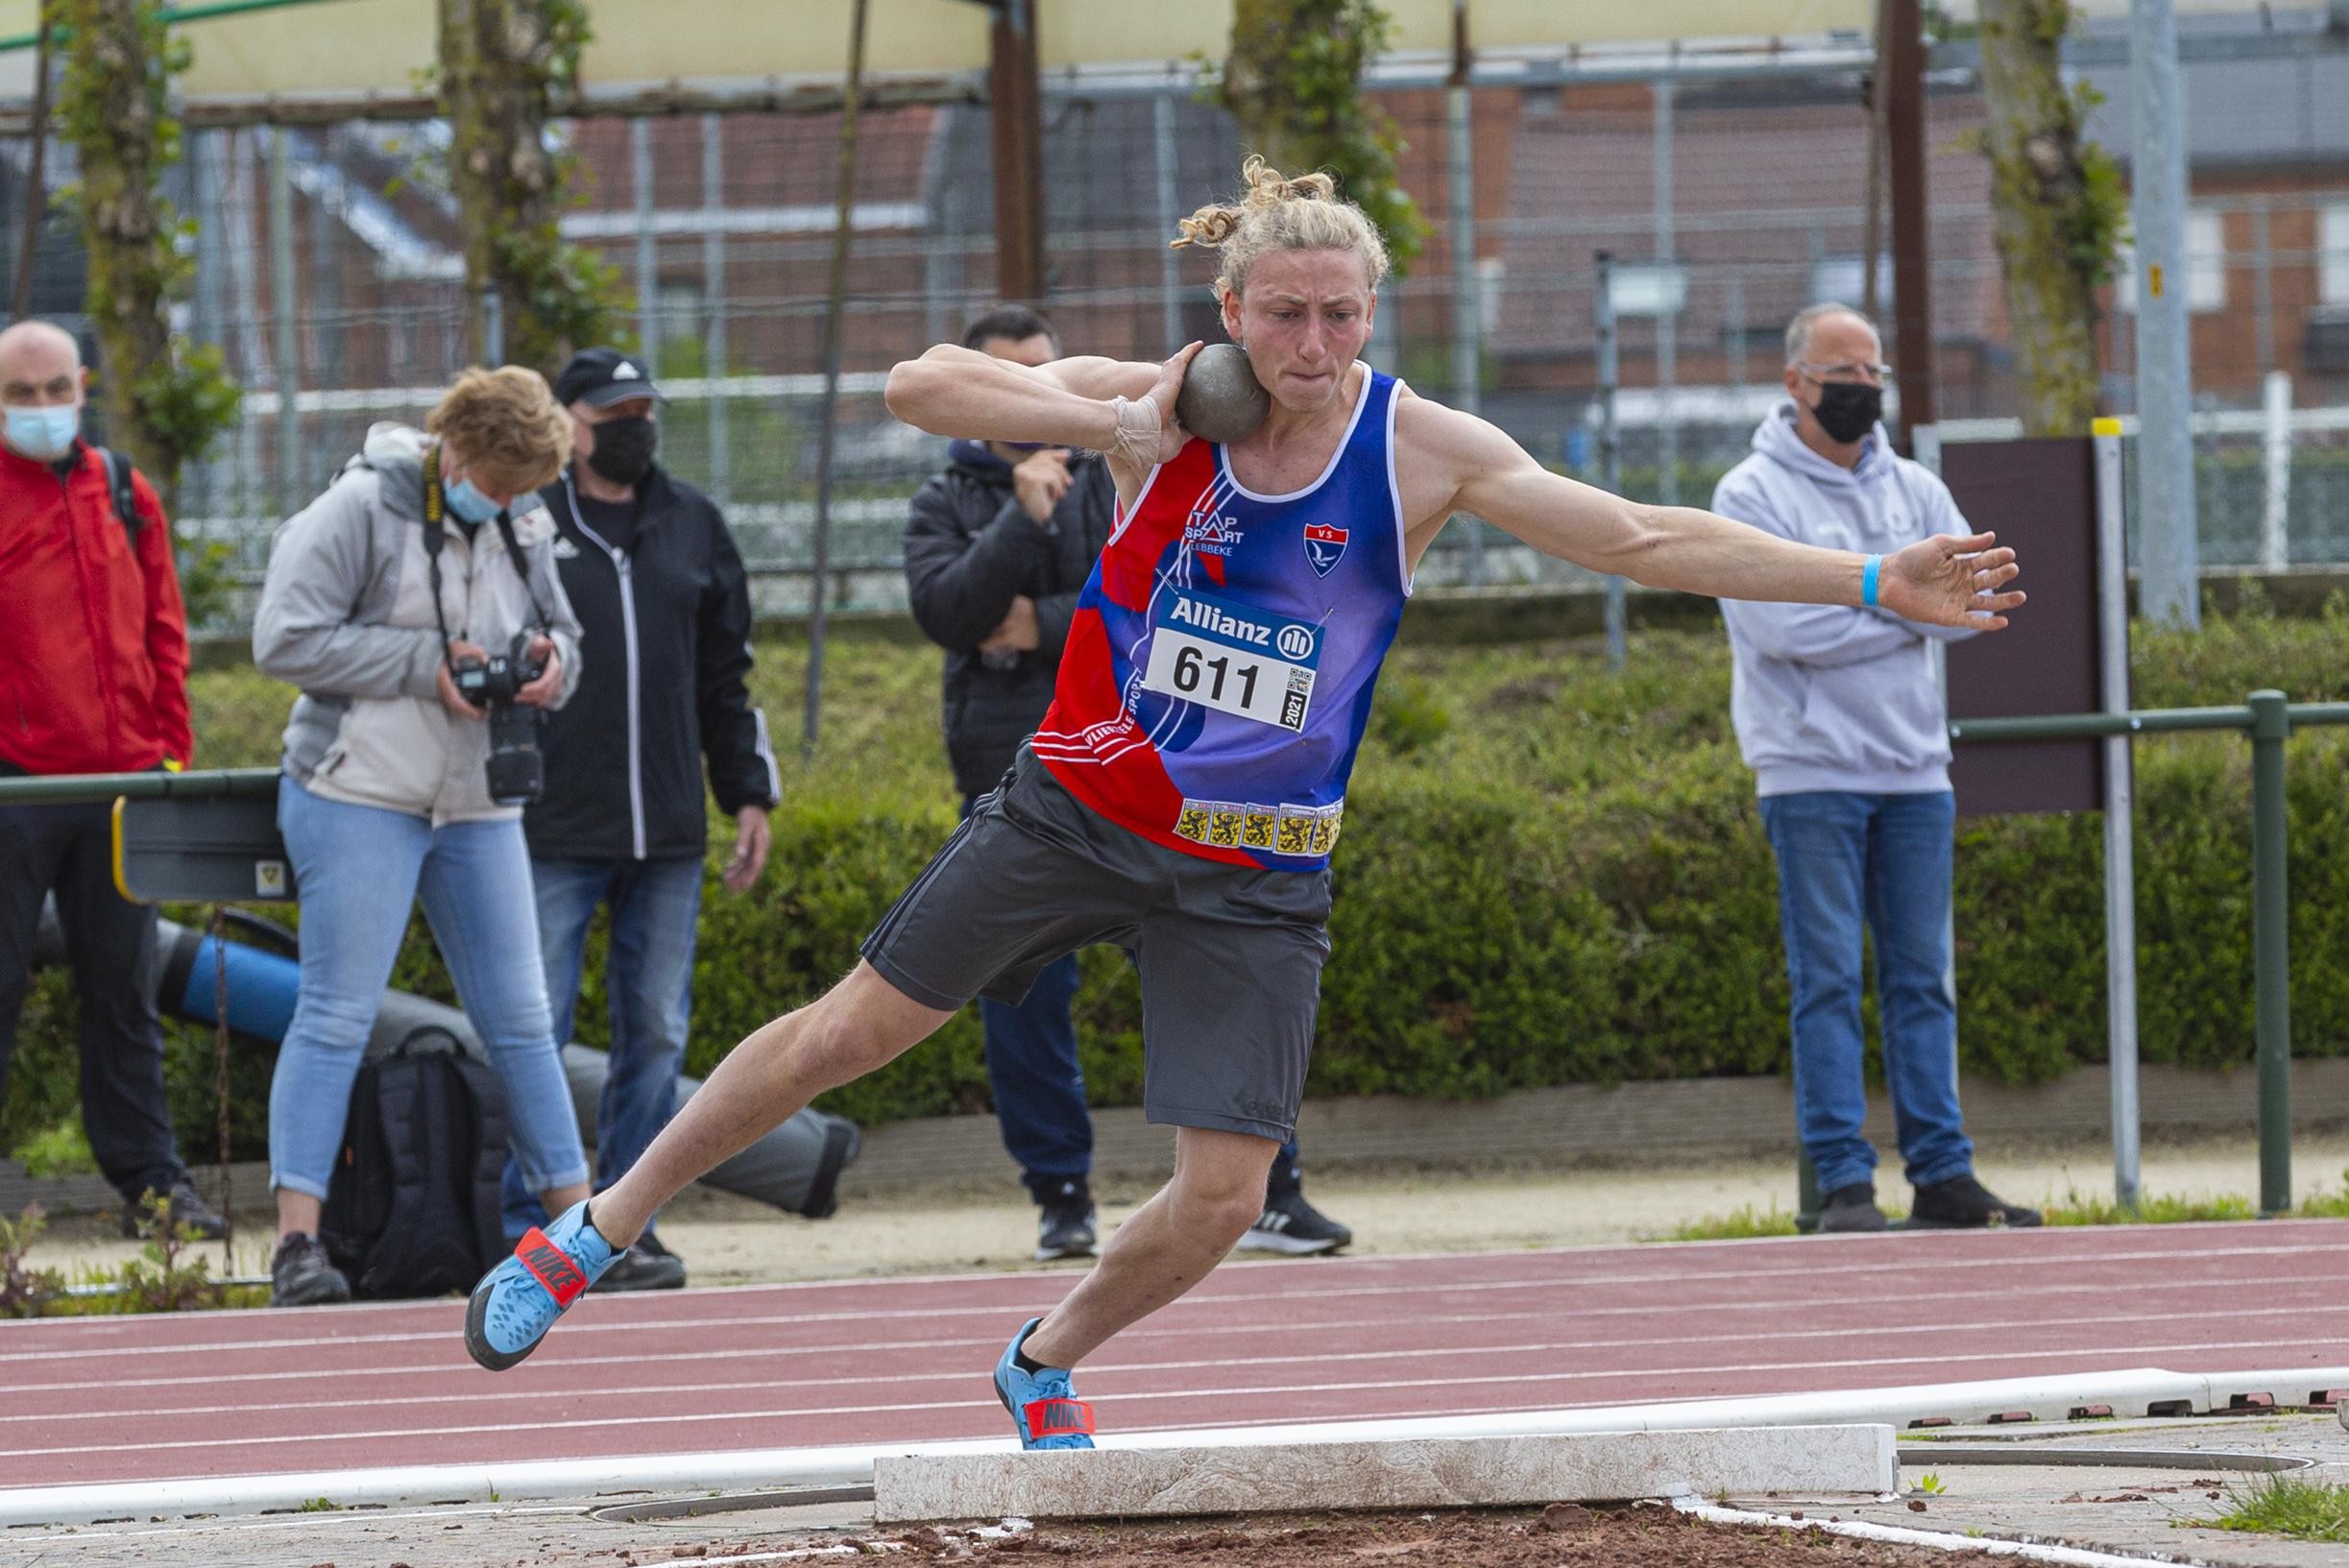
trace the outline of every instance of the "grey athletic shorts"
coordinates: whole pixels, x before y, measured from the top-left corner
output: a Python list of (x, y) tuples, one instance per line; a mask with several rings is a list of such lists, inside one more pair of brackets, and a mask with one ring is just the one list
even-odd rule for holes
[(950, 1012), (979, 995), (1016, 1005), (1047, 964), (1077, 949), (1104, 941), (1127, 948), (1139, 966), (1144, 1014), (1146, 1115), (1151, 1122), (1229, 1131), (1284, 1142), (1294, 1135), (1315, 1027), (1320, 972), (1328, 953), (1329, 873), (1237, 867), (1160, 847), (1104, 819), (1073, 798), (1024, 747), (1002, 785), (985, 798), (861, 945), (862, 955), (884, 978), (917, 1002)]

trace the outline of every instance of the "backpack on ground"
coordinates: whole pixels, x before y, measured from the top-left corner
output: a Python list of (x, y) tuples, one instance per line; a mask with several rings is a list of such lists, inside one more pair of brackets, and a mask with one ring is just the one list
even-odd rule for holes
[(500, 1183), (508, 1149), (508, 1122), (499, 1084), (489, 1067), (470, 1056), (449, 1029), (424, 1025), (389, 1050), (363, 1063), (353, 1086), (344, 1139), (324, 1209), (320, 1238), (359, 1298), (402, 1298), (468, 1291), (509, 1250), (503, 1236)]

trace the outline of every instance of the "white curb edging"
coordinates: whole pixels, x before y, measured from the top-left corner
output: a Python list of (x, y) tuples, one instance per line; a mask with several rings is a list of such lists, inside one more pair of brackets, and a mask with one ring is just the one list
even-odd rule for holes
[(1967, 1536), (1860, 1521), (1830, 1521), (1726, 1508), (1683, 1498), (1674, 1500), (1674, 1508), (1685, 1515), (1711, 1523), (1802, 1531), (1818, 1530), (1835, 1535), (1952, 1552), (1965, 1551), (2079, 1568), (2144, 1568), (2148, 1564), (2197, 1564), (2202, 1559), (2163, 1556), (2127, 1556), (2084, 1549), (1998, 1538)]
[[(593, 1498), (609, 1495), (868, 1484), (878, 1456), (1013, 1452), (1008, 1438), (615, 1457), (591, 1459), (358, 1469), (0, 1489), (0, 1527), (293, 1510), (322, 1496), (346, 1507)], [(2217, 1374), (2179, 1373), (2155, 1368), (1872, 1389), (1454, 1416), (1145, 1432), (1106, 1436), (1103, 1447), (1263, 1446), (1314, 1442), (1879, 1423), (1903, 1431), (1914, 1421), (1981, 1422), (1995, 1415), (2027, 1413), (2041, 1421), (2061, 1422), (2076, 1408), (2109, 1407), (2117, 1418), (2143, 1416), (2151, 1404), (2182, 1404), (2194, 1412), (2224, 1409), (2237, 1394), (2267, 1393), (2286, 1403), (2318, 1387), (2349, 1387), (2349, 1366)]]

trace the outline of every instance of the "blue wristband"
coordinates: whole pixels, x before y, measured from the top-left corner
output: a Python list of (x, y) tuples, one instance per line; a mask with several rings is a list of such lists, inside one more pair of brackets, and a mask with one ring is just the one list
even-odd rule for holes
[(1879, 554), (1872, 554), (1866, 558), (1863, 569), (1862, 588), (1862, 604), (1866, 607), (1877, 607), (1878, 600), (1878, 576), (1883, 557)]

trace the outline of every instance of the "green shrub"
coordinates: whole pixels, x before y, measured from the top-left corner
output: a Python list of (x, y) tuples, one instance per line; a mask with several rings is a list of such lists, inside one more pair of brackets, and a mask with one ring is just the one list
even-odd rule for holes
[[(1400, 645), (1349, 799), (1311, 1092), (1479, 1097), (1534, 1085), (1783, 1072), (1787, 1054), (1774, 869), (1727, 719), (1729, 663), (1719, 632), (1652, 632), (1635, 639), (1629, 671), (1612, 677), (1593, 642), (1475, 648)], [(699, 944), (691, 1071), (705, 1074), (731, 1043), (845, 974), (863, 935), (953, 829), (953, 797), (938, 740), (934, 655), (920, 648), (849, 638), (830, 652), (823, 761), (812, 767), (788, 755), (768, 875), (740, 899), (715, 885), (730, 825), (716, 818)], [(2044, 1082), (2105, 1053), (2100, 823), (2082, 816), (1960, 820), (1956, 921), (1964, 1068), (2010, 1083)], [(2174, 736), (2139, 741), (2137, 862), (2142, 1049), (2146, 1060), (2220, 1068), (2252, 1058), (2247, 745), (2231, 736)], [(2349, 799), (2340, 788), (2349, 733), (2308, 731), (2290, 744), (2293, 1049), (2307, 1057), (2342, 1051), (2335, 1022), (2349, 1011)], [(2140, 706), (2237, 702), (2253, 686), (2280, 684), (2296, 699), (2336, 699), (2349, 663), (2349, 613), (2281, 618), (2255, 604), (2192, 635), (2139, 629)], [(824, 1102), (862, 1122), (987, 1107), (977, 1019), (968, 1011), (897, 1063)], [(74, 1107), (71, 989), (61, 973), (34, 987), (0, 1132), (8, 1146), (56, 1126)], [(1141, 1092), (1139, 988), (1119, 953), (1088, 952), (1076, 1012), (1095, 1102), (1134, 1103)], [(285, 694), (247, 669), (201, 674), (195, 692), (207, 766), (265, 763), (274, 754)], [(196, 1158), (214, 1147), (210, 1035), (184, 1029), (166, 1060), (176, 1122)], [(246, 1042), (234, 1061), (235, 1148), (248, 1157), (263, 1146), (269, 1052)], [(778, 721), (798, 711), (805, 646), (781, 636), (763, 643), (756, 693)], [(393, 983), (448, 1001), (450, 988), (419, 918)], [(606, 1032), (597, 934), (574, 1033), (598, 1046)]]

